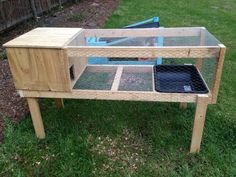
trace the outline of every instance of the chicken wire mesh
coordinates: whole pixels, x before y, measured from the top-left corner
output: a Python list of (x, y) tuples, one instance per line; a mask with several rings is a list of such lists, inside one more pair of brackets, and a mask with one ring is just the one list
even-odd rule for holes
[[(213, 86), (216, 67), (216, 58), (209, 58), (197, 59), (198, 56), (205, 57), (215, 57), (214, 52), (217, 52), (217, 49), (207, 50), (192, 50), (190, 53), (192, 58), (176, 58), (182, 55), (184, 56), (186, 51), (179, 50), (178, 49), (168, 51), (160, 56), (171, 57), (177, 57), (175, 58), (165, 58), (159, 57), (151, 58), (150, 52), (144, 50), (140, 51), (131, 50), (111, 51), (100, 50), (96, 51), (89, 50), (83, 50), (84, 55), (88, 56), (88, 61), (93, 61), (89, 64), (114, 66), (112, 71), (103, 70), (101, 69), (95, 72), (89, 72), (87, 68), (75, 85), (76, 88), (83, 89), (98, 89), (107, 90), (111, 89), (116, 73), (117, 66), (121, 64), (124, 65), (133, 65), (124, 67), (120, 78), (118, 90), (135, 91), (154, 91), (152, 90), (167, 92), (203, 93), (207, 93)], [(180, 31), (181, 36), (171, 34), (168, 36), (163, 32), (164, 36), (136, 37), (100, 37), (96, 35), (96, 37), (86, 37), (86, 46), (122, 46), (123, 48), (126, 46), (136, 46), (140, 47), (145, 46), (159, 46), (160, 48), (163, 46), (193, 46), (219, 47), (220, 42), (210, 33), (202, 27), (198, 32), (191, 32), (184, 34)], [(141, 67), (133, 66), (134, 64), (143, 65), (154, 65), (154, 68), (145, 69)], [(71, 51), (71, 55), (77, 54), (77, 51)]]
[(92, 66), (88, 66), (79, 78), (75, 84), (73, 89), (80, 89), (97, 90), (110, 90), (114, 79), (117, 67), (106, 67)]
[(194, 65), (158, 65), (154, 67), (154, 68), (155, 90), (159, 92), (176, 93), (207, 93), (208, 91), (206, 86), (200, 74)]
[[(172, 93), (208, 93), (208, 88), (211, 89), (213, 85), (216, 66), (216, 59), (210, 58), (202, 59), (180, 58), (162, 58), (162, 64), (158, 65), (153, 65), (153, 67), (149, 65), (135, 66), (122, 65), (123, 69), (121, 75), (118, 86), (118, 91), (154, 91)], [(111, 90), (119, 65), (88, 65), (83, 73), (74, 85), (74, 89), (102, 90)], [(117, 59), (123, 60), (123, 58), (117, 58)]]
[(123, 70), (120, 81), (119, 88), (118, 90), (123, 91), (121, 90), (128, 91), (152, 91), (153, 89), (153, 82), (152, 71), (152, 67), (124, 67)]
[(100, 37), (92, 38), (87, 38), (87, 45), (92, 46), (218, 46), (219, 43), (220, 45), (220, 41), (213, 36), (212, 34), (205, 30), (203, 30), (201, 34), (202, 35), (192, 36), (165, 36), (139, 37), (106, 37), (98, 38)]
[[(164, 58), (166, 59), (162, 59), (162, 64), (172, 66), (170, 65), (176, 66), (181, 65), (179, 66), (186, 65), (190, 67), (188, 68), (192, 68), (191, 65), (194, 66), (197, 70), (198, 76), (199, 74), (202, 79), (202, 80), (209, 89), (211, 89), (213, 85), (214, 81), (215, 72), (216, 68), (216, 59), (214, 58), (195, 59), (188, 58)], [(181, 72), (181, 68), (175, 68), (180, 72)], [(183, 70), (186, 70), (184, 67), (183, 68)], [(171, 70), (173, 70), (172, 67)]]

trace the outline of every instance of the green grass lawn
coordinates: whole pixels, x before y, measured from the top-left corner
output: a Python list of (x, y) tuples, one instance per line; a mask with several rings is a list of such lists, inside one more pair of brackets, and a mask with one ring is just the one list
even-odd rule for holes
[(188, 153), (189, 149), (195, 105), (190, 105), (187, 110), (180, 110), (177, 103), (124, 102), (118, 101), (103, 101), (65, 100), (65, 109), (61, 110), (56, 109), (52, 100), (41, 100), (41, 108), (47, 136), (45, 140), (36, 140), (30, 116), (23, 120), (18, 126), (6, 120), (5, 142), (0, 145), (0, 176), (131, 176), (232, 176), (236, 176), (236, 72), (236, 0), (229, 0), (225, 1), (217, 0), (208, 1), (204, 0), (197, 1), (193, 0), (154, 0), (150, 1), (136, 0), (121, 0), (120, 6), (109, 19), (104, 27), (119, 27), (155, 16), (159, 16), (161, 20), (161, 25), (166, 27), (195, 26), (205, 26), (227, 46), (227, 54), (225, 62), (220, 92), (217, 105), (209, 105), (207, 113), (203, 139), (200, 154), (193, 155)]

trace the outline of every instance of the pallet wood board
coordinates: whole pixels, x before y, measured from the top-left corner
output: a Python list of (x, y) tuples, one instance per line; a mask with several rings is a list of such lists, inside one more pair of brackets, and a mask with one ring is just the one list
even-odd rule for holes
[(43, 48), (62, 48), (68, 41), (69, 40), (80, 33), (82, 29), (80, 28), (53, 28), (47, 27), (49, 28), (42, 27), (44, 28), (36, 28), (12, 40), (8, 42), (3, 45), (5, 47), (18, 47)]

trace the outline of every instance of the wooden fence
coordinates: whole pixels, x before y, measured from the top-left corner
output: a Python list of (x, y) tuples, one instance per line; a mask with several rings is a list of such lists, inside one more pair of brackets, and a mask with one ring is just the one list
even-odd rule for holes
[(2, 31), (20, 22), (32, 17), (35, 17), (45, 11), (47, 11), (55, 7), (71, 0), (0, 0), (0, 31)]

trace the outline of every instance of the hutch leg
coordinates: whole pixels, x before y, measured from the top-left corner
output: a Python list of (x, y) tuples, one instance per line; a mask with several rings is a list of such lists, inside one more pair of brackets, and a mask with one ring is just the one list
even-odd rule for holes
[(187, 107), (187, 103), (183, 102), (181, 102), (179, 106), (180, 109), (186, 109)]
[(62, 98), (55, 98), (56, 107), (60, 109), (60, 108), (64, 108), (64, 103)]
[(195, 153), (200, 151), (200, 147), (203, 131), (205, 121), (205, 117), (207, 109), (208, 103), (208, 97), (204, 96), (198, 96), (197, 101), (197, 103), (195, 115), (193, 127), (192, 138), (191, 142), (190, 153)]
[(42, 119), (39, 105), (38, 103), (38, 99), (34, 98), (27, 98), (28, 103), (32, 119), (34, 128), (35, 130), (36, 135), (38, 138), (43, 139), (45, 138), (45, 133)]

